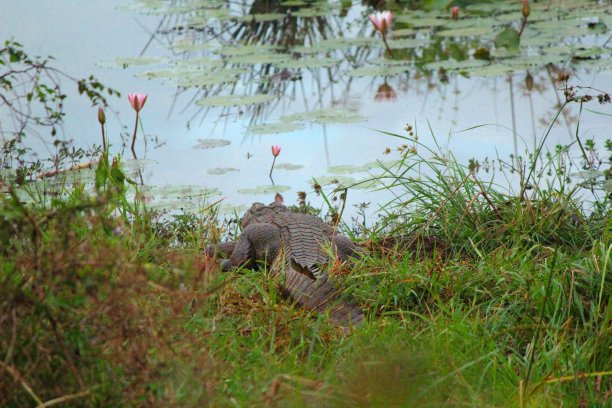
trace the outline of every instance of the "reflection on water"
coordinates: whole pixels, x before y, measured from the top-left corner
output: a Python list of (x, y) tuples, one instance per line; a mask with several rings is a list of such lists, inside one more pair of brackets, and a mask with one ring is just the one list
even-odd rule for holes
[[(395, 158), (397, 141), (372, 129), (406, 135), (406, 124), (414, 125), (423, 143), (434, 145), (433, 137), (465, 164), (488, 163), (498, 156), (504, 159), (534, 151), (565, 99), (558, 75), (570, 72), (570, 83), (610, 91), (612, 87), (608, 26), (612, 25), (612, 5), (586, 0), (559, 1), (546, 10), (547, 2), (532, 4), (532, 11), (518, 48), (498, 34), (510, 27), (518, 31), (521, 21), (520, 4), (509, 2), (463, 2), (459, 21), (451, 20), (450, 9), (410, 10), (400, 2), (389, 2), (396, 16), (389, 36), (390, 56), (366, 16), (378, 2), (245, 1), (140, 0), (124, 2), (116, 13), (135, 19), (141, 34), (127, 38), (120, 27), (100, 21), (109, 42), (127, 42), (129, 52), (106, 59), (98, 58), (98, 70), (127, 79), (124, 92), (148, 92), (151, 98), (142, 113), (146, 133), (159, 139), (157, 149), (147, 148), (146, 157), (157, 162), (144, 171), (148, 185), (196, 185), (224, 195), (229, 203), (247, 203), (254, 200), (269, 200), (273, 191), (286, 191), (290, 202), (297, 191), (312, 191), (311, 181), (350, 183), (368, 178), (368, 173), (377, 171), (367, 163)], [(607, 135), (609, 106), (591, 103), (580, 118), (579, 136), (602, 142)], [(550, 147), (575, 141), (578, 105), (565, 108), (547, 140)], [(267, 178), (272, 158), (268, 151), (274, 143), (284, 148), (275, 169), (274, 187)], [(349, 193), (349, 205), (373, 198), (359, 190)], [(344, 166), (352, 169), (339, 175), (333, 171)]]

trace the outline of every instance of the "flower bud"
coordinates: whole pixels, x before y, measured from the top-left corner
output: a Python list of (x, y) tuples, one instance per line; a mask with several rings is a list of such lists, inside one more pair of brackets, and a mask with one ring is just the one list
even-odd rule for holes
[(534, 80), (532, 76), (528, 71), (527, 74), (525, 78), (525, 86), (528, 91), (531, 91), (533, 88), (534, 84)]
[(522, 14), (525, 20), (530, 14), (530, 9), (529, 0), (523, 0), (522, 13)]
[(101, 125), (104, 125), (106, 120), (104, 110), (101, 108), (99, 108), (98, 111), (98, 120)]

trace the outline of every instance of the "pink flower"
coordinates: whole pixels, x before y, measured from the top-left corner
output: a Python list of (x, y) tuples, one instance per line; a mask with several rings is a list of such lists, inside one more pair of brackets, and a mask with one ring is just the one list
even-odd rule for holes
[(457, 6), (455, 6), (451, 8), (451, 16), (452, 20), (458, 20), (459, 18), (459, 7)]
[(139, 94), (133, 93), (128, 95), (128, 99), (133, 109), (137, 112), (139, 112), (144, 106), (147, 99), (147, 95), (145, 94)]
[(374, 26), (376, 30), (381, 32), (381, 33), (385, 34), (388, 29), (391, 25), (394, 16), (392, 12), (385, 10), (387, 11), (378, 12), (371, 14), (368, 16), (370, 20)]
[(274, 157), (277, 157), (280, 153), (281, 150), (280, 146), (276, 145), (275, 145), (271, 147), (272, 153)]

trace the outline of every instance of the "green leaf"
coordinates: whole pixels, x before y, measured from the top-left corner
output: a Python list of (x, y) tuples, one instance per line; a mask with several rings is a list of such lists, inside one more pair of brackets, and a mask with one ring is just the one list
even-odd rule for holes
[(508, 27), (499, 33), (494, 39), (494, 43), (497, 48), (505, 48), (509, 50), (518, 50), (520, 43), (520, 37), (518, 32), (512, 28)]

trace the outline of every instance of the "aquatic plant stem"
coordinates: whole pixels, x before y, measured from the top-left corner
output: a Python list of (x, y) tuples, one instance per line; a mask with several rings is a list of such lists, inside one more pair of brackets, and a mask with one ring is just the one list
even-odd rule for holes
[(274, 185), (274, 181), (272, 177), (272, 175), (276, 159), (276, 156), (273, 157), (273, 162), (269, 173), (269, 177), (271, 180), (273, 185)]
[(382, 35), (382, 39), (387, 51), (388, 51), (391, 56), (391, 57), (395, 59), (395, 56), (393, 52), (389, 46), (386, 39), (386, 35), (383, 31)]
[(106, 150), (106, 144), (105, 133), (104, 124), (101, 124), (101, 131), (102, 135), (103, 149), (104, 153)]
[(520, 38), (527, 24), (527, 18), (524, 18), (522, 19), (521, 28), (519, 32), (519, 36)]
[(133, 154), (135, 159), (137, 158), (136, 156), (135, 149), (134, 149), (137, 131), (138, 127), (139, 117), (139, 113), (140, 112), (136, 111), (136, 117), (133, 135), (131, 146), (131, 150)]

